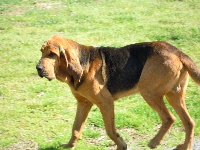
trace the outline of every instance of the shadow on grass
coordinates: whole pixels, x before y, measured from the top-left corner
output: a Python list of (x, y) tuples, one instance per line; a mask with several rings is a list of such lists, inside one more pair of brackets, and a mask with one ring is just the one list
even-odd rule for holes
[(48, 146), (50, 147), (43, 148), (39, 148), (39, 150), (67, 150), (65, 149), (61, 146)]
[(53, 147), (49, 147), (45, 148), (39, 148), (39, 150), (61, 150), (61, 148)]

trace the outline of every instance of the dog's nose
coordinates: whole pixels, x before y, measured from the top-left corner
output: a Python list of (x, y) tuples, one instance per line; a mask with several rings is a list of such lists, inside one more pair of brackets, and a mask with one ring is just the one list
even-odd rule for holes
[(43, 66), (39, 64), (37, 64), (36, 67), (37, 70), (39, 71), (43, 70)]

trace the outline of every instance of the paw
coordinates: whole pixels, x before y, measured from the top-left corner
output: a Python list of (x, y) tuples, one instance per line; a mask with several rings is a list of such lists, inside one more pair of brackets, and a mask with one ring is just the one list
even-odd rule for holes
[(74, 149), (74, 145), (72, 144), (67, 143), (69, 144), (64, 144), (60, 145), (61, 148), (68, 149)]
[(148, 145), (149, 148), (153, 149), (157, 147), (160, 143), (160, 141), (151, 140)]
[(191, 148), (187, 148), (189, 147), (183, 144), (181, 144), (177, 146), (174, 150), (191, 150)]
[(127, 145), (123, 145), (123, 147), (121, 148), (117, 148), (117, 150), (127, 150)]
[(122, 140), (124, 139), (119, 136), (119, 140), (122, 141), (120, 143), (120, 147), (118, 144), (117, 150), (127, 150), (127, 144)]

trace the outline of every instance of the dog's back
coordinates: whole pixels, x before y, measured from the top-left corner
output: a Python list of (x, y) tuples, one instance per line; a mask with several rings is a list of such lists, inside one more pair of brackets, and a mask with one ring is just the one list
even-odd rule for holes
[(152, 47), (149, 45), (152, 43), (137, 43), (139, 44), (134, 44), (119, 48), (105, 47), (100, 48), (105, 56), (106, 69), (107, 75), (107, 86), (110, 92), (112, 93), (116, 93), (116, 92), (128, 90), (134, 87), (138, 82), (145, 63), (147, 59), (150, 55), (152, 51)]

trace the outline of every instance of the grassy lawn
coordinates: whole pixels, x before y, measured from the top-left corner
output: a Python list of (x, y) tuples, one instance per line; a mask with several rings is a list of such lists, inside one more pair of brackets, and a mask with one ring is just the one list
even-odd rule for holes
[[(38, 143), (41, 150), (54, 150), (61, 144), (65, 143), (69, 140), (76, 109), (76, 101), (72, 95), (67, 85), (55, 80), (50, 82), (49, 81), (38, 77), (35, 67), (41, 56), (40, 49), (41, 45), (50, 37), (56, 34), (62, 35), (85, 45), (102, 46), (123, 46), (132, 43), (148, 41), (163, 40), (168, 42), (183, 50), (186, 53), (200, 66), (200, 5), (199, 0), (164, 0), (160, 1), (154, 0), (136, 0), (132, 1), (128, 0), (0, 0), (0, 42), (1, 40), (0, 50), (0, 148), (7, 147), (20, 141), (32, 141)], [(146, 146), (148, 142), (156, 133), (160, 126), (160, 121), (157, 115), (144, 101), (140, 95), (134, 95), (118, 100), (115, 104), (116, 120), (117, 128), (119, 132), (128, 144), (131, 149), (148, 149)], [(90, 114), (84, 131), (83, 138), (78, 144), (75, 150), (99, 150), (110, 149), (107, 147), (115, 148), (112, 141), (106, 136), (101, 114), (95, 105)], [(200, 88), (191, 79), (190, 81), (186, 97), (187, 106), (192, 117), (196, 121), (195, 136), (197, 140), (200, 136)], [(177, 120), (172, 129), (163, 142), (163, 144), (156, 149), (162, 149), (175, 146), (184, 138), (184, 130), (177, 115)], [(171, 107), (168, 105), (169, 109), (174, 113)]]

